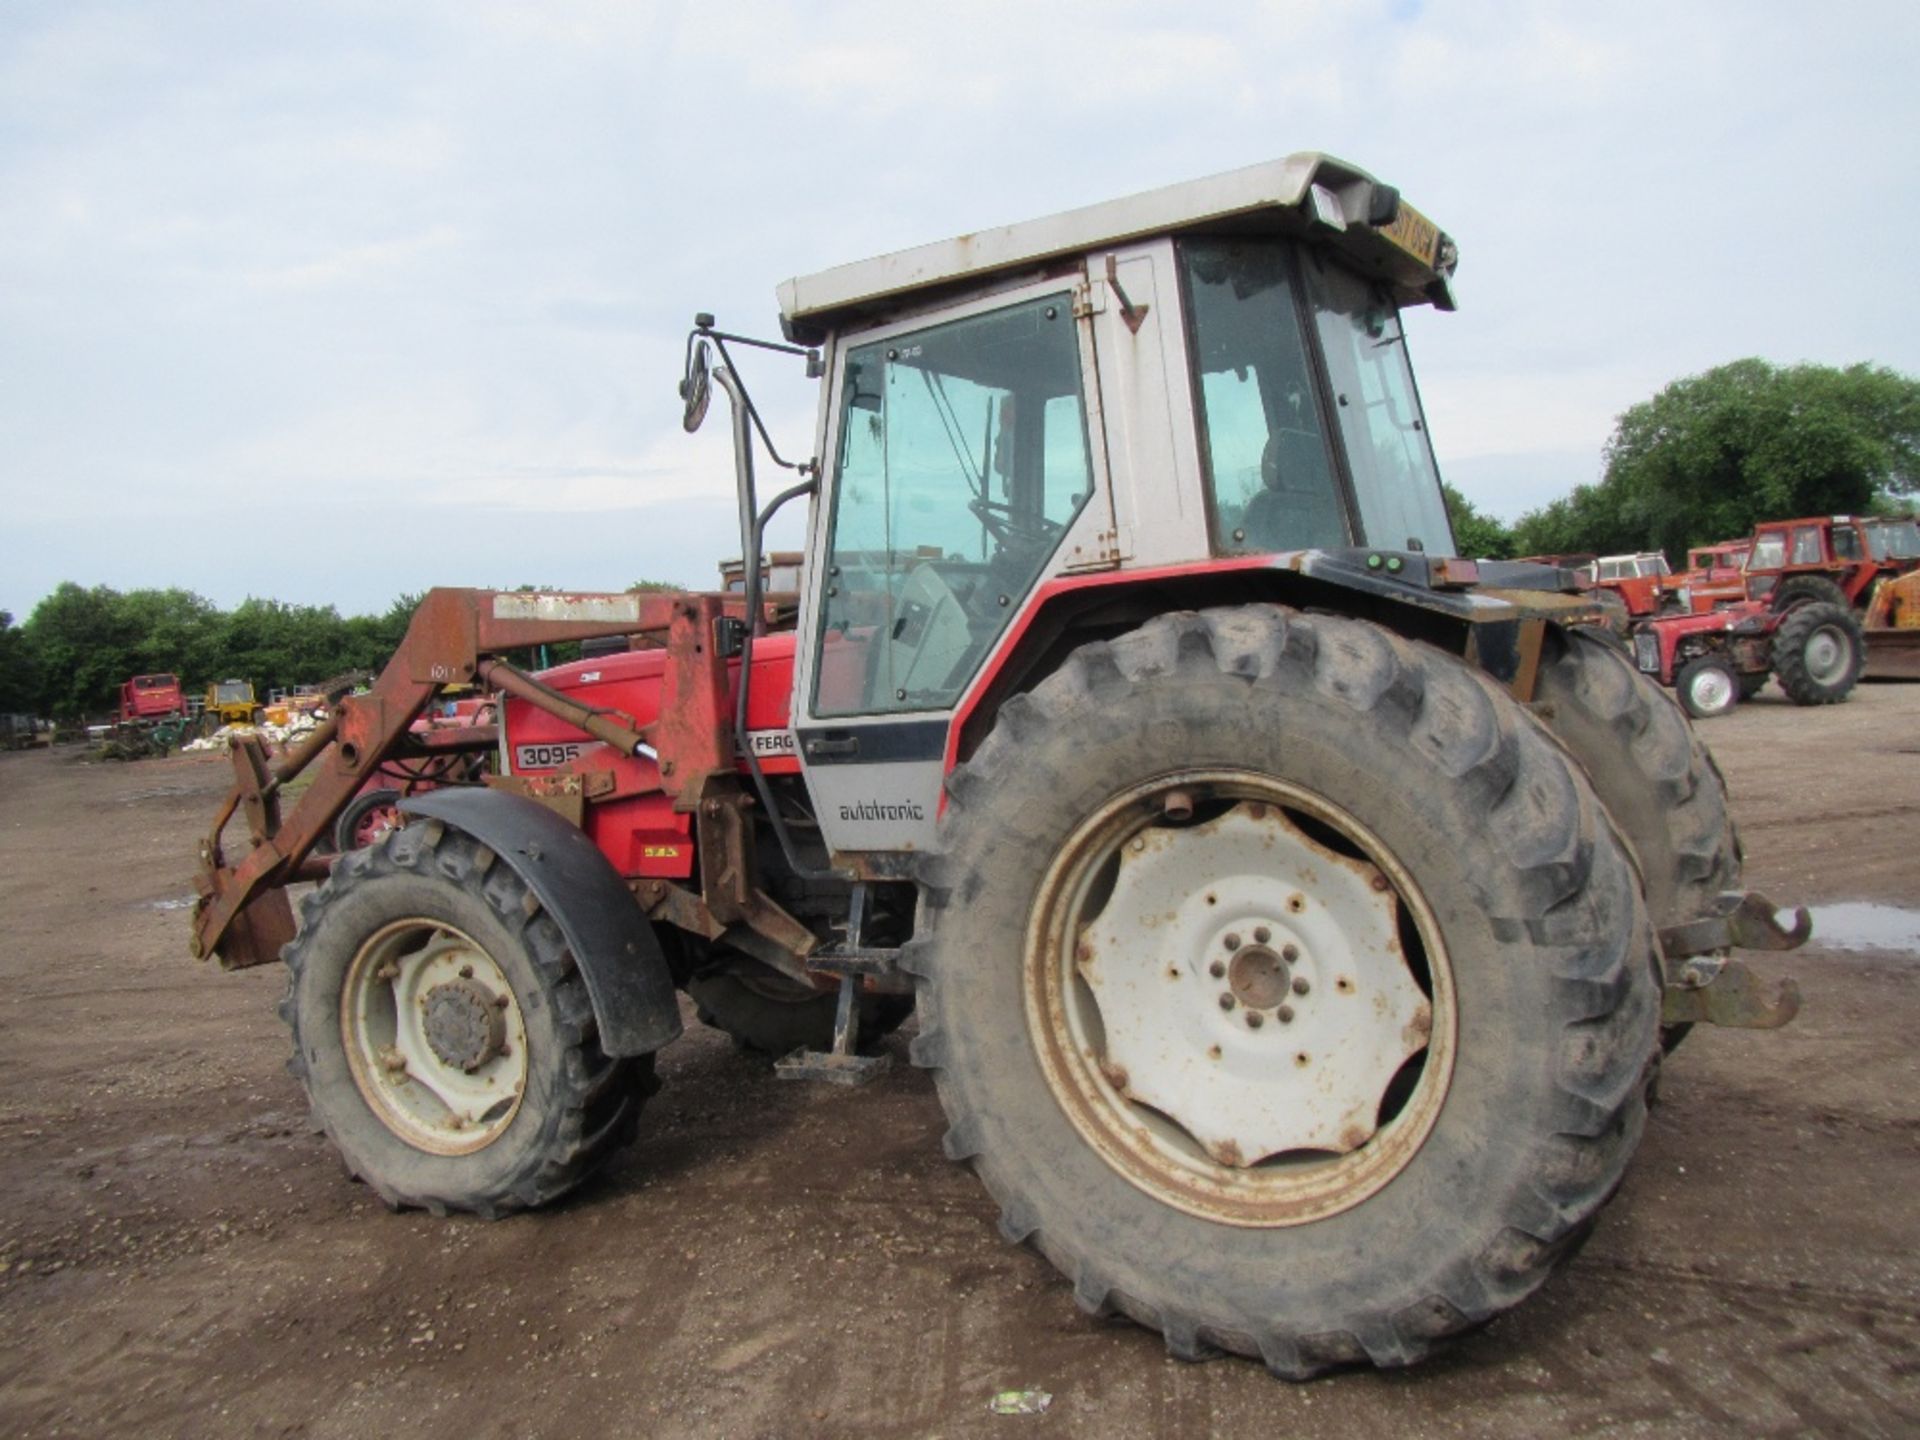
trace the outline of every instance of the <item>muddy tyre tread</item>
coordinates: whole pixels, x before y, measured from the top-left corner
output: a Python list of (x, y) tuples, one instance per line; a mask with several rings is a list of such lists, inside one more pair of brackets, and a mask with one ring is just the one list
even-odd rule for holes
[[(1260, 605), (1161, 616), (1125, 636), (1084, 646), (1030, 693), (1009, 700), (979, 750), (948, 779), (947, 846), (923, 862), (923, 920), (902, 965), (921, 979), (915, 1065), (932, 1070), (950, 1125), (944, 1142), (948, 1158), (970, 1164), (1001, 1208), (1000, 1233), (1039, 1252), (1071, 1281), (1077, 1305), (1092, 1316), (1120, 1314), (1160, 1333), (1172, 1356), (1197, 1361), (1225, 1351), (1258, 1359), (1276, 1376), (1298, 1381), (1342, 1365), (1404, 1366), (1422, 1360), (1440, 1341), (1483, 1324), (1531, 1294), (1582, 1241), (1617, 1186), (1645, 1125), (1647, 1087), (1655, 1071), (1658, 984), (1652, 940), (1632, 866), (1566, 755), (1521, 708), (1455, 657), (1363, 622)], [(995, 805), (1017, 781), (1036, 794), (1034, 760), (1049, 736), (1079, 736), (1129, 688), (1172, 676), (1177, 685), (1218, 683), (1224, 675), (1257, 685), (1302, 686), (1389, 734), (1407, 756), (1471, 796), (1518, 878), (1503, 898), (1522, 902), (1493, 926), (1552, 948), (1551, 981), (1564, 1017), (1538, 1126), (1524, 1136), (1486, 1137), (1489, 1145), (1525, 1144), (1527, 1182), (1508, 1193), (1498, 1219), (1477, 1228), (1480, 1239), (1444, 1259), (1430, 1293), (1333, 1324), (1302, 1328), (1283, 1305), (1223, 1319), (1156, 1302), (1122, 1273), (1134, 1259), (1076, 1246), (1050, 1229), (1029, 1200), (1025, 1180), (986, 1140), (991, 1115), (977, 1106), (955, 1054), (965, 1037), (949, 1028), (942, 986), (942, 929), (981, 904), (976, 861), (1006, 837), (990, 833), (1015, 807)], [(1577, 796), (1576, 815), (1541, 816), (1534, 799), (1557, 782)]]
[[(287, 1070), (308, 1089), (314, 1126), (332, 1141), (350, 1176), (368, 1185), (390, 1209), (423, 1208), (436, 1215), (463, 1210), (491, 1220), (549, 1203), (577, 1186), (635, 1134), (642, 1105), (657, 1088), (652, 1056), (618, 1060), (606, 1056), (598, 1044), (596, 1022), (583, 978), (558, 928), (510, 866), (502, 865), (474, 839), (435, 820), (394, 831), (376, 845), (344, 853), (326, 880), (302, 901), (300, 930), (282, 950), (289, 983), (277, 1011), (295, 1039)], [(330, 912), (366, 883), (397, 875), (438, 875), (484, 903), (495, 919), (519, 940), (539, 976), (563, 1045), (551, 1094), (536, 1096), (531, 1078), (523, 1104), (540, 1106), (541, 1145), (517, 1173), (482, 1193), (448, 1193), (420, 1175), (380, 1175), (356, 1157), (354, 1126), (313, 1098), (308, 1063), (300, 1048), (300, 984)], [(360, 1124), (381, 1125), (355, 1094)]]

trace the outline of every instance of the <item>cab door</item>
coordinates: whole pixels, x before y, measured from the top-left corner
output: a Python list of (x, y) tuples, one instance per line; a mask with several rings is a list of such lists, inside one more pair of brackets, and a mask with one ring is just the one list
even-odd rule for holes
[(799, 755), (826, 843), (836, 852), (927, 849), (933, 839), (952, 712), (1045, 575), (1111, 551), (1112, 517), (1089, 421), (1086, 317), (1077, 314), (1070, 279), (1044, 282), (838, 341), (822, 464), (824, 488), (803, 610), (793, 714)]

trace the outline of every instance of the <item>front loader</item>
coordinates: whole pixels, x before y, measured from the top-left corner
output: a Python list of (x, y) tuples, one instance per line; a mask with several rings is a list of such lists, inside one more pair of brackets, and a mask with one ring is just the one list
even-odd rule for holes
[[(236, 785), (204, 847), (193, 949), (233, 967), (285, 960), (295, 1071), (348, 1166), (391, 1204), (503, 1214), (561, 1195), (631, 1134), (688, 990), (703, 1020), (778, 1058), (779, 1075), (858, 1084), (884, 1072), (891, 1050), (874, 1043), (918, 1008), (911, 1060), (935, 1073), (952, 1158), (972, 1164), (1002, 1207), (1002, 1230), (1057, 1265), (1083, 1308), (1150, 1324), (1182, 1358), (1232, 1350), (1296, 1379), (1342, 1363), (1404, 1364), (1530, 1295), (1593, 1223), (1637, 1145), (1661, 1052), (1695, 1023), (1785, 1024), (1798, 992), (1764, 988), (1730, 951), (1792, 948), (1809, 928), (1736, 889), (1741, 861), (1719, 775), (1678, 708), (1593, 627), (1602, 617), (1570, 571), (1457, 557), (1400, 322), (1404, 307), (1453, 308), (1454, 242), (1388, 186), (1330, 156), (1308, 154), (792, 280), (779, 289), (784, 345), (695, 324), (681, 390), (692, 429), (718, 386), (730, 403), (742, 537), (741, 589), (717, 595), (430, 593), (381, 678), (277, 764), (255, 739), (235, 745)], [(407, 824), (326, 861), (315, 848), (380, 766), (487, 753), (491, 772), (402, 800)], [(824, 381), (812, 460), (782, 458), (753, 407), (737, 359), (749, 349), (793, 355)], [(412, 722), (451, 684), (494, 693), (493, 723), (428, 729)], [(768, 520), (797, 499), (810, 509), (799, 565), (762, 565)], [(545, 641), (630, 646), (534, 675), (507, 656)], [(793, 481), (763, 503), (755, 464), (764, 457)], [(285, 887), (318, 879), (296, 922)]]

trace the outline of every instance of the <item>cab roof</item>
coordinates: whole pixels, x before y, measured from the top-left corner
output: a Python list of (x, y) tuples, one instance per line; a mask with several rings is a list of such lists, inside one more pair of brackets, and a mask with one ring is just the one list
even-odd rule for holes
[(1400, 198), (1398, 191), (1348, 163), (1316, 151), (1301, 154), (1002, 227), (972, 233), (790, 279), (776, 289), (784, 330), (795, 343), (820, 344), (828, 333), (868, 322), (904, 304), (907, 298), (1029, 269), (1106, 247), (1173, 233), (1306, 236), (1341, 251), (1356, 269), (1389, 285), (1397, 302), (1453, 309), (1450, 282), (1458, 254), (1452, 239)]

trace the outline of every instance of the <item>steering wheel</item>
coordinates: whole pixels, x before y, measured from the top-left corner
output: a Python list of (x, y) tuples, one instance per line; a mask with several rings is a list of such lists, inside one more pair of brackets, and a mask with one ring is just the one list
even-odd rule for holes
[(976, 496), (968, 502), (968, 508), (1001, 548), (1053, 543), (1064, 533), (1065, 526), (1048, 518), (1043, 514), (1017, 511), (1008, 503)]

